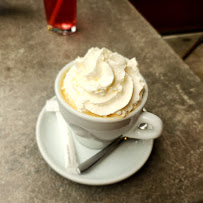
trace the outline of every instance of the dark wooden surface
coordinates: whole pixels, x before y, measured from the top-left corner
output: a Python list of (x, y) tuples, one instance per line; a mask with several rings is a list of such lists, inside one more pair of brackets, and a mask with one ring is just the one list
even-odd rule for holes
[(203, 31), (203, 11), (202, 13), (203, 4), (202, 0), (193, 0), (195, 1), (187, 0), (169, 0), (165, 1), (159, 0), (129, 0), (141, 13), (160, 33), (164, 34), (181, 33), (199, 31)]

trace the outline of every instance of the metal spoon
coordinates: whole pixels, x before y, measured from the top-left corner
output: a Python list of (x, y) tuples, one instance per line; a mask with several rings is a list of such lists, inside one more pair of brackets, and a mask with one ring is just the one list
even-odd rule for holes
[[(116, 139), (110, 144), (99, 152), (88, 159), (82, 163), (77, 166), (76, 171), (80, 174), (87, 170), (100, 160), (102, 158), (106, 155), (110, 154), (113, 150), (119, 146), (123, 141), (128, 141), (126, 140), (131, 139), (138, 140), (134, 138), (130, 138), (121, 135), (120, 137)], [(148, 125), (145, 123), (141, 123), (138, 127), (142, 130), (146, 129)]]

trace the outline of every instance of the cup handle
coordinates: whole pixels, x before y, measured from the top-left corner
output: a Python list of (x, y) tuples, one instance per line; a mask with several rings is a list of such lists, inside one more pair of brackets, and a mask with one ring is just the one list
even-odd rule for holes
[[(137, 121), (129, 131), (123, 134), (125, 136), (130, 138), (141, 139), (154, 139), (160, 136), (162, 132), (163, 128), (163, 123), (161, 119), (157, 116), (151, 113), (147, 112), (143, 112), (139, 117)], [(149, 126), (145, 129), (139, 129), (139, 125), (143, 123), (145, 123)]]

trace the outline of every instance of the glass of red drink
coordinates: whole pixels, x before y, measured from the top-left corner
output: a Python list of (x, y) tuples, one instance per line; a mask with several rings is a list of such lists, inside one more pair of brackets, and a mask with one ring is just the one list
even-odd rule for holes
[(76, 20), (77, 0), (44, 0), (44, 4), (45, 10), (48, 26), (48, 30), (50, 30), (58, 33), (64, 35), (68, 35), (66, 34), (72, 33), (76, 31)]

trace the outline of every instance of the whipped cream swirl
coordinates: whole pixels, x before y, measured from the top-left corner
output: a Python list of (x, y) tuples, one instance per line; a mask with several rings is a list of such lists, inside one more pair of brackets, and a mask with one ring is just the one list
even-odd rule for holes
[(133, 110), (135, 105), (141, 100), (142, 94), (142, 90), (144, 89), (145, 83), (142, 77), (139, 72), (138, 64), (135, 58), (130, 60), (117, 53), (114, 53), (109, 50), (105, 48), (100, 49), (98, 48), (91, 48), (84, 57), (79, 57), (71, 63), (71, 66), (65, 76), (63, 83), (62, 89), (68, 100), (72, 102), (75, 106), (78, 111), (83, 112), (90, 112), (97, 115), (102, 116), (108, 116), (115, 113), (124, 117), (129, 112)]

